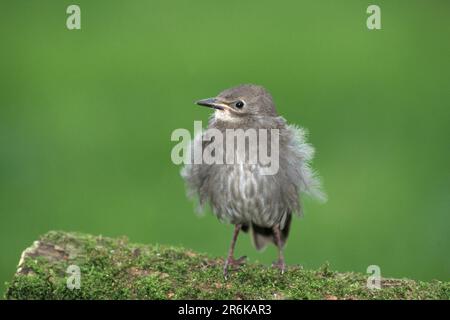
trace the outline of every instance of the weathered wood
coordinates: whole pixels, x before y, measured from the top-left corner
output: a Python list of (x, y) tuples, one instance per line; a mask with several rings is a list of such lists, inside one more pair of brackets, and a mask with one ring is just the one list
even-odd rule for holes
[(403, 279), (382, 279), (382, 289), (367, 289), (367, 275), (355, 273), (339, 273), (331, 271), (326, 264), (318, 270), (305, 270), (297, 266), (290, 266), (284, 276), (270, 267), (255, 263), (249, 263), (237, 272), (232, 272), (228, 280), (224, 280), (222, 273), (223, 259), (210, 257), (187, 249), (167, 246), (131, 244), (124, 238), (113, 239), (107, 237), (52, 231), (43, 236), (23, 252), (17, 271), (12, 280), (7, 286), (6, 299), (13, 299), (450, 299), (450, 282), (433, 281), (429, 283)]

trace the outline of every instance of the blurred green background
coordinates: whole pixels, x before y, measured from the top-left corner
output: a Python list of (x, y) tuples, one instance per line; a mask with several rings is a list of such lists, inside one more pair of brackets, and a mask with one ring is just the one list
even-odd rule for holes
[[(215, 255), (225, 255), (231, 238), (231, 227), (219, 223), (210, 213), (201, 219), (194, 212), (194, 205), (186, 199), (179, 167), (172, 164), (170, 135), (175, 128), (193, 129), (193, 120), (207, 120), (210, 111), (193, 105), (194, 100), (215, 95), (223, 89), (242, 83), (255, 83), (265, 85), (274, 96), (279, 112), (291, 122), (309, 128), (311, 141), (318, 150), (314, 165), (323, 178), (330, 201), (323, 205), (307, 200), (305, 218), (295, 220), (286, 251), (287, 262), (315, 269), (327, 260), (335, 270), (365, 272), (368, 265), (379, 264), (383, 276), (449, 280), (450, 164), (450, 1), (444, 1), (290, 1), (111, 1), (3, 1), (0, 11), (0, 283), (8, 281), (14, 273), (21, 251), (47, 230), (59, 229), (111, 236), (127, 235), (133, 242), (181, 245)], [(260, 254), (252, 248), (248, 234), (239, 239), (237, 253), (268, 264), (276, 258), (274, 247)], [(66, 30), (66, 7), (73, 3), (80, 4), (82, 31)], [(366, 28), (367, 6), (374, 3), (381, 7), (383, 30), (371, 31)]]

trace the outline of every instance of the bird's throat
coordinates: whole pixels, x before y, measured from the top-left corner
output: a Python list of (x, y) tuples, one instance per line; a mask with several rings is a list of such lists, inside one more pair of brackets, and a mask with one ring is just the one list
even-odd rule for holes
[(240, 117), (235, 115), (229, 111), (227, 110), (216, 110), (214, 114), (215, 119), (218, 120), (225, 122), (234, 122), (232, 123), (238, 122), (240, 121)]

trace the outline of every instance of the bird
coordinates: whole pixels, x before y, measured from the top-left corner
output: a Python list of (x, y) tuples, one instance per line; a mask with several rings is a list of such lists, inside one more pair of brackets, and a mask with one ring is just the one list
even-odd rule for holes
[[(272, 95), (262, 86), (253, 84), (243, 84), (222, 91), (216, 97), (199, 100), (196, 104), (205, 107), (212, 108), (213, 112), (208, 122), (208, 127), (191, 141), (190, 149), (200, 145), (204, 149), (213, 142), (215, 138), (209, 138), (206, 133), (211, 130), (225, 134), (230, 130), (257, 130), (257, 139), (261, 138), (261, 130), (276, 130), (278, 139), (278, 171), (273, 174), (264, 174), (263, 165), (259, 159), (254, 163), (245, 162), (237, 163), (201, 163), (190, 161), (182, 168), (181, 174), (186, 183), (189, 196), (198, 199), (200, 211), (208, 205), (220, 221), (234, 225), (232, 240), (223, 267), (223, 275), (227, 280), (230, 268), (236, 270), (245, 263), (246, 257), (234, 258), (234, 252), (238, 236), (241, 231), (250, 233), (254, 247), (259, 251), (263, 250), (271, 242), (278, 248), (278, 259), (271, 266), (280, 270), (282, 274), (287, 270), (283, 250), (288, 238), (293, 215), (302, 216), (303, 208), (301, 200), (305, 194), (322, 201), (326, 201), (326, 195), (321, 186), (321, 180), (310, 164), (314, 155), (314, 148), (306, 141), (307, 131), (300, 127), (288, 124), (283, 117), (278, 115)], [(262, 146), (257, 143), (256, 148), (250, 148), (246, 139), (246, 149), (238, 151), (236, 146), (223, 147), (226, 153), (226, 148), (234, 148), (235, 152), (241, 152), (244, 160), (248, 160), (251, 152), (255, 153)], [(193, 150), (189, 156), (193, 157)]]

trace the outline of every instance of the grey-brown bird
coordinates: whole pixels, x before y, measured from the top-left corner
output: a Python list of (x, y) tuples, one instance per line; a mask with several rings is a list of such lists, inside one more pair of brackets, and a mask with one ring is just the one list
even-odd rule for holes
[[(306, 142), (305, 130), (287, 124), (285, 119), (277, 114), (272, 96), (261, 85), (245, 84), (225, 90), (215, 97), (197, 101), (198, 105), (213, 108), (214, 112), (209, 121), (208, 128), (217, 130), (225, 135), (232, 129), (256, 129), (258, 142), (252, 149), (250, 140), (245, 140), (246, 149), (238, 149), (237, 144), (231, 147), (224, 142), (223, 151), (224, 163), (198, 163), (186, 164), (182, 171), (182, 175), (186, 182), (190, 195), (198, 197), (201, 209), (208, 203), (214, 213), (220, 220), (235, 225), (233, 237), (223, 269), (226, 279), (230, 265), (237, 268), (244, 262), (245, 257), (234, 259), (234, 250), (239, 231), (251, 232), (254, 246), (259, 250), (265, 248), (268, 243), (273, 242), (278, 248), (278, 261), (272, 264), (284, 273), (286, 267), (283, 252), (283, 248), (288, 237), (292, 214), (302, 215), (301, 195), (306, 194), (324, 200), (325, 196), (321, 190), (319, 180), (310, 165), (315, 150)], [(275, 160), (279, 162), (277, 171), (269, 174), (262, 169), (268, 165), (258, 158), (257, 163), (248, 161), (253, 153), (260, 151), (262, 138), (260, 129), (267, 131), (270, 138), (276, 131), (278, 140), (278, 151)], [(207, 136), (208, 129), (193, 139), (191, 148), (200, 147), (204, 151), (215, 139)], [(226, 161), (227, 148), (234, 148), (234, 160), (240, 155), (244, 161), (238, 162)], [(268, 154), (277, 150), (271, 145), (273, 140), (266, 138)]]

